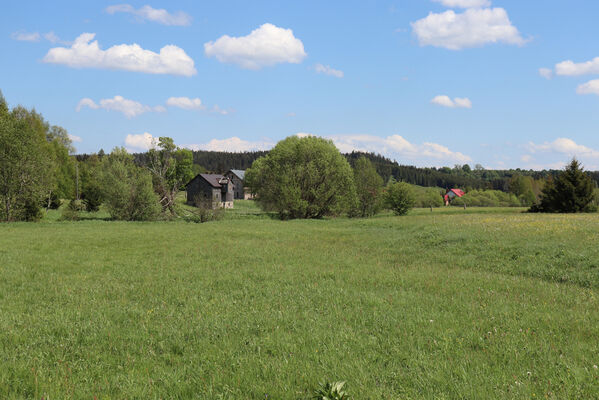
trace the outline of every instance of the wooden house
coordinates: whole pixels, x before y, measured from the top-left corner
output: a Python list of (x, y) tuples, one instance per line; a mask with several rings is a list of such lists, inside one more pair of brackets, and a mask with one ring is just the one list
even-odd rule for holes
[(233, 208), (234, 196), (234, 185), (231, 179), (219, 174), (199, 174), (186, 185), (187, 199), (187, 204), (198, 207), (203, 206), (208, 206), (214, 208)]

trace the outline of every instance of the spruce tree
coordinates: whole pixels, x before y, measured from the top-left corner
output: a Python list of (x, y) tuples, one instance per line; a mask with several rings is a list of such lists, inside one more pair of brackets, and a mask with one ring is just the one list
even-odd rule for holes
[(593, 184), (591, 178), (584, 172), (582, 167), (576, 159), (573, 159), (567, 167), (553, 181), (549, 178), (543, 190), (540, 204), (532, 207), (530, 211), (548, 212), (572, 213), (593, 211), (592, 201), (594, 196), (593, 191)]

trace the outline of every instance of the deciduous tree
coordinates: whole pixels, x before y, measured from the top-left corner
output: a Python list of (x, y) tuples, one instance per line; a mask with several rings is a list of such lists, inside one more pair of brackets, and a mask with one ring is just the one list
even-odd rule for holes
[(304, 137), (291, 136), (279, 142), (267, 155), (256, 160), (246, 172), (246, 180), (262, 209), (278, 212), (281, 218), (320, 218), (327, 215), (338, 214), (348, 209), (348, 201), (355, 193), (352, 171), (350, 165), (335, 146), (332, 141), (312, 136)]

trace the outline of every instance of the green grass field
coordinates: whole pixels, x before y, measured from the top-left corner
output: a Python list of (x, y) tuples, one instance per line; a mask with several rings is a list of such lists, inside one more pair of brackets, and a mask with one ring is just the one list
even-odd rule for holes
[(59, 222), (55, 213), (39, 224), (0, 224), (0, 399), (307, 399), (319, 382), (345, 380), (354, 399), (484, 399), (511, 398), (590, 399), (599, 397), (599, 215), (528, 215), (517, 209), (457, 209), (415, 210), (405, 218), (385, 215), (370, 219), (279, 221), (259, 213), (250, 202), (242, 202), (221, 221), (201, 224), (181, 222), (127, 223), (98, 220)]

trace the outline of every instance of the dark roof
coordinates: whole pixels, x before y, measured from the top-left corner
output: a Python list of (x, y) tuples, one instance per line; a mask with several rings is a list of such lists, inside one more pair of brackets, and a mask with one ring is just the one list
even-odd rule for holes
[(224, 175), (216, 174), (199, 174), (191, 180), (186, 186), (187, 186), (192, 182), (199, 177), (203, 179), (211, 185), (212, 187), (216, 188), (220, 188), (223, 186), (219, 183), (221, 179), (228, 179), (223, 176)]
[(241, 170), (231, 169), (232, 170), (228, 171), (232, 173), (242, 180), (244, 180), (245, 170)]

